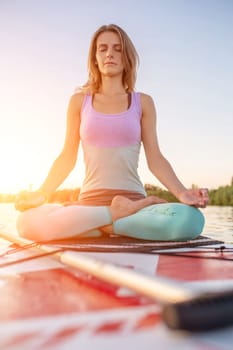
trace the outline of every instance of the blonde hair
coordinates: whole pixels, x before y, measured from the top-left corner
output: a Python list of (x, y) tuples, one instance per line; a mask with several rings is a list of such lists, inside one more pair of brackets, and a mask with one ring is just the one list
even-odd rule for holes
[(83, 85), (81, 89), (86, 93), (90, 93), (92, 94), (98, 92), (101, 85), (101, 75), (97, 65), (96, 64), (96, 58), (97, 40), (100, 34), (108, 31), (116, 33), (119, 37), (121, 43), (122, 51), (122, 57), (124, 68), (122, 79), (123, 85), (128, 93), (134, 91), (136, 79), (137, 67), (139, 63), (139, 57), (133, 43), (127, 34), (123, 29), (118, 26), (114, 24), (110, 24), (101, 26), (94, 34), (91, 41), (89, 50), (88, 63), (88, 80), (85, 85)]

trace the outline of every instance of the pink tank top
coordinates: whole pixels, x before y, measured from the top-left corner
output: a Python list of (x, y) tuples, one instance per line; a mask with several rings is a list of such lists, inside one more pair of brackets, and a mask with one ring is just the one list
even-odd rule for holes
[(81, 126), (80, 133), (82, 141), (100, 147), (109, 147), (126, 146), (137, 143), (141, 141), (141, 113), (140, 93), (132, 93), (131, 98), (131, 103), (129, 109), (124, 112), (116, 114), (105, 114), (95, 111), (92, 105), (92, 95), (85, 95), (81, 113)]
[(113, 191), (120, 190), (137, 193), (145, 196), (146, 194), (138, 174), (138, 165), (141, 142), (141, 118), (142, 114), (140, 97), (140, 93), (131, 93), (131, 103), (127, 111), (116, 114), (106, 114), (98, 112), (93, 108), (92, 101), (92, 95), (86, 95), (83, 102), (81, 113), (80, 135), (83, 149), (85, 166), (86, 167), (84, 183), (81, 189), (81, 198), (90, 193), (101, 190), (109, 190)]

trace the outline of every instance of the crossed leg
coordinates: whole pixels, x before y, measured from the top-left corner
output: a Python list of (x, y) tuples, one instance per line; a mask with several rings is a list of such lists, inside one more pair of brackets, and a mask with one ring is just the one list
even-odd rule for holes
[[(78, 236), (80, 237), (101, 234), (99, 229), (117, 234), (141, 239), (154, 240), (188, 240), (197, 237), (202, 231), (204, 224), (204, 219), (203, 215), (199, 209), (179, 203), (158, 203), (158, 198), (153, 196), (137, 201), (133, 201), (121, 196), (115, 196), (110, 207), (102, 206), (81, 206), (77, 205), (65, 206), (49, 204), (27, 210), (20, 215), (17, 222), (17, 226), (19, 234), (24, 237), (32, 240), (43, 241), (68, 238)], [(109, 231), (109, 225), (111, 230)]]
[(67, 238), (77, 236), (85, 233), (89, 234), (93, 230), (97, 229), (103, 226), (111, 224), (121, 218), (132, 215), (144, 207), (157, 203), (157, 197), (151, 196), (137, 201), (133, 201), (121, 196), (116, 196), (112, 201), (110, 207), (102, 206), (84, 206), (76, 205), (64, 206), (56, 204), (48, 204), (35, 208), (30, 209), (20, 214), (17, 221), (17, 228), (20, 235), (31, 240), (44, 241)]
[(168, 241), (184, 241), (193, 239), (200, 235), (204, 226), (204, 217), (201, 211), (194, 207), (179, 203), (161, 203), (146, 207), (131, 215), (117, 220), (113, 224), (113, 230), (115, 234), (132, 237), (140, 239)]

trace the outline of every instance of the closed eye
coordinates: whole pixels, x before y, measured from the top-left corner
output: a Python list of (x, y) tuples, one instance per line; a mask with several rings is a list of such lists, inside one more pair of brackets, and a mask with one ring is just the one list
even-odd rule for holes
[(114, 47), (117, 52), (121, 52), (122, 50), (121, 49), (121, 45), (115, 45), (115, 47)]
[(100, 45), (98, 49), (100, 52), (103, 52), (107, 50), (107, 45)]
[[(105, 44), (101, 44), (100, 46), (99, 44), (98, 50), (99, 52), (103, 52), (107, 50), (108, 48), (109, 47)], [(122, 51), (121, 49), (121, 45), (119, 44), (115, 44), (113, 47), (116, 52), (120, 52)]]

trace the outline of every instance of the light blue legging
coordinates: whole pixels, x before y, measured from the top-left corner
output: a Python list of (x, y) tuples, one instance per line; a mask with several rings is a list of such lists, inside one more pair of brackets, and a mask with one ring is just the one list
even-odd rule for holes
[(149, 240), (176, 240), (181, 241), (193, 239), (201, 233), (204, 225), (204, 217), (199, 209), (179, 203), (162, 203), (145, 207), (134, 214), (117, 220), (113, 223), (111, 217), (108, 206), (77, 206), (79, 205), (64, 206), (53, 204), (47, 204), (37, 208), (30, 209), (19, 215), (17, 222), (17, 228), (20, 235), (33, 240), (46, 241), (50, 240), (67, 238), (77, 236), (81, 237), (96, 236), (102, 235), (98, 229), (106, 225), (113, 224), (114, 233), (120, 235)]

